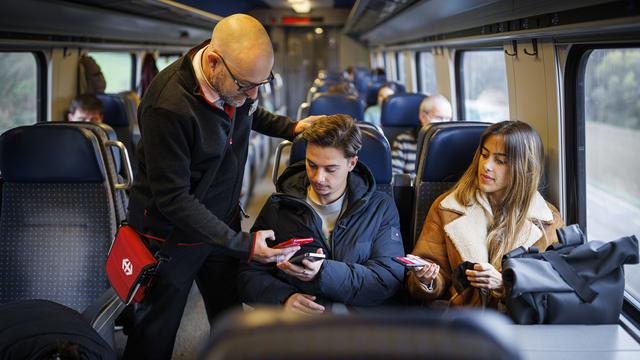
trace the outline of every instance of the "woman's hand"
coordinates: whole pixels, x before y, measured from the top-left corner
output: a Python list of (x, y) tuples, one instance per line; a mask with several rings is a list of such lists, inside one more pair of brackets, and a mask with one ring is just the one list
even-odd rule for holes
[(502, 292), (503, 286), (502, 274), (496, 270), (494, 266), (488, 263), (476, 263), (473, 270), (466, 270), (466, 274), (471, 286), (482, 289), (485, 289), (498, 292)]
[(437, 276), (439, 272), (439, 265), (432, 262), (411, 254), (408, 254), (407, 257), (418, 261), (427, 262), (427, 265), (422, 267), (415, 267), (411, 269), (419, 280), (422, 283), (428, 286), (432, 286), (434, 280)]

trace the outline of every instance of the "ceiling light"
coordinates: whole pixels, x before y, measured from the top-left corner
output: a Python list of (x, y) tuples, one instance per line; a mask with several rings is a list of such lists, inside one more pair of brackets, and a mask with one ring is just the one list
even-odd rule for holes
[(311, 9), (311, 3), (308, 1), (300, 1), (298, 2), (293, 2), (292, 1), (291, 6), (296, 13), (309, 13)]
[(323, 34), (324, 30), (323, 32), (323, 28), (319, 27), (316, 27), (314, 30), (315, 34), (319, 35)]

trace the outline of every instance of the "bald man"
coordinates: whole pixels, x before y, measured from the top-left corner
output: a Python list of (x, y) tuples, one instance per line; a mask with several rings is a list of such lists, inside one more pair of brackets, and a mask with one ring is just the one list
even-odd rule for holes
[[(272, 80), (274, 56), (270, 39), (262, 25), (250, 16), (238, 14), (223, 19), (214, 28), (211, 39), (197, 46), (157, 75), (146, 92), (139, 107), (139, 119), (142, 137), (136, 151), (139, 176), (131, 190), (128, 217), (128, 223), (144, 237), (153, 253), (159, 250), (167, 238), (179, 244), (171, 250), (143, 303), (139, 305), (125, 351), (125, 359), (169, 359), (189, 291), (194, 279), (201, 290), (210, 323), (220, 312), (238, 304), (235, 281), (238, 261), (267, 263), (274, 262), (299, 248), (279, 250), (269, 248), (265, 240), (275, 238), (272, 230), (243, 233), (240, 226), (241, 210), (238, 203), (251, 130), (291, 140), (316, 118), (308, 118), (296, 123), (287, 117), (274, 115), (257, 106), (258, 87)], [(209, 168), (218, 169), (203, 199), (195, 199), (193, 192)]]
[(424, 98), (419, 107), (419, 116), (420, 124), (415, 128), (399, 134), (394, 139), (392, 145), (392, 169), (393, 173), (404, 173), (416, 176), (417, 141), (418, 135), (421, 128), (435, 122), (440, 122), (451, 121), (452, 117), (452, 108), (450, 103), (443, 95), (435, 94), (437, 95), (428, 96)]

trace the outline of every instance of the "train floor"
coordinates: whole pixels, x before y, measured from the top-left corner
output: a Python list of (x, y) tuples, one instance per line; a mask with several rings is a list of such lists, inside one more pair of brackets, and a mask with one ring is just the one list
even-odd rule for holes
[[(196, 359), (199, 352), (207, 339), (209, 335), (209, 327), (203, 301), (195, 282), (190, 293), (177, 336), (172, 359), (179, 360)], [(271, 180), (271, 170), (255, 184), (253, 195), (246, 210), (247, 214), (251, 216), (242, 223), (243, 231), (248, 231), (252, 226), (262, 207), (275, 188)], [(120, 332), (116, 332), (116, 348), (121, 355), (127, 338)]]

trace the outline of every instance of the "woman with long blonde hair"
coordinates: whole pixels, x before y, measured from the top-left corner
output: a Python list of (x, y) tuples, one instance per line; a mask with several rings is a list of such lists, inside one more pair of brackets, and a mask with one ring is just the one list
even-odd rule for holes
[[(448, 192), (440, 196), (431, 206), (415, 248), (410, 256), (419, 257), (428, 261), (428, 265), (410, 271), (408, 278), (408, 289), (414, 297), (424, 300), (448, 299), (450, 305), (497, 306), (499, 298), (504, 294), (501, 271), (501, 260), (503, 255), (520, 246), (528, 247), (535, 246), (541, 250), (558, 241), (555, 231), (563, 222), (556, 208), (545, 201), (538, 191), (544, 160), (542, 143), (538, 134), (532, 127), (522, 121), (505, 121), (491, 125), (484, 131), (471, 164), (457, 184)], [(462, 270), (461, 276), (466, 277), (470, 286), (456, 290), (452, 280), (454, 272), (463, 262), (473, 263), (473, 268)]]

